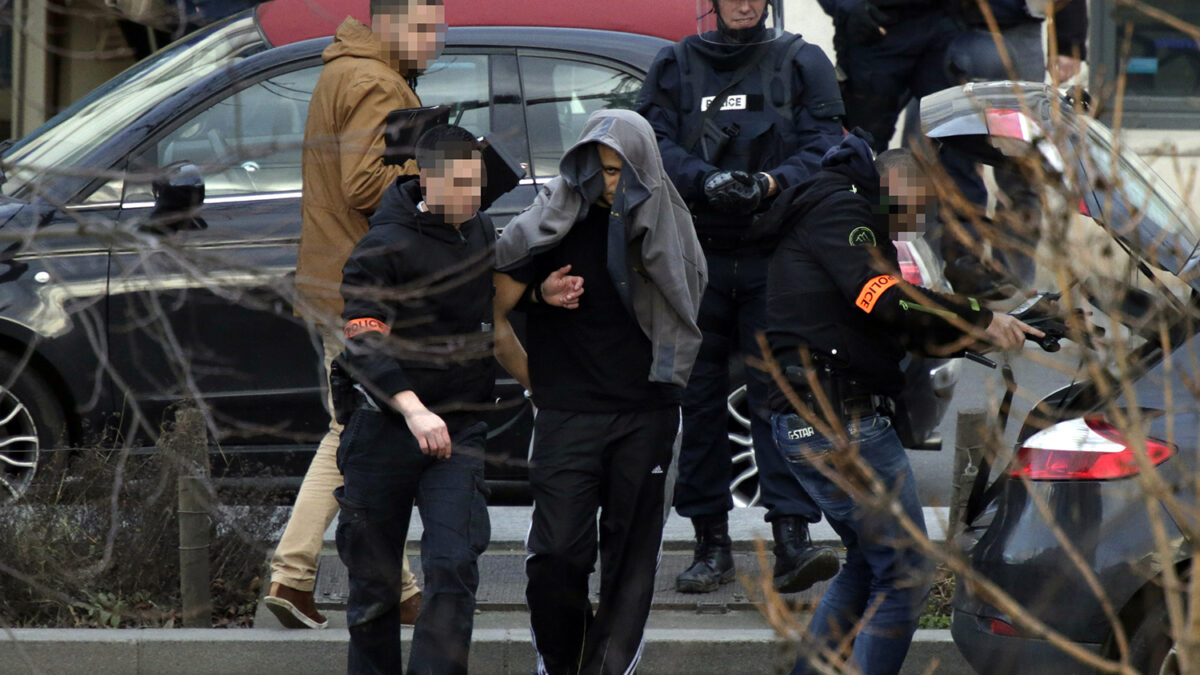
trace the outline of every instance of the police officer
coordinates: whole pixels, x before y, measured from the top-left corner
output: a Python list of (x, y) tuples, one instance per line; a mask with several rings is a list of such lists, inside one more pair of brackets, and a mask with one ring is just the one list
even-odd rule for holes
[(413, 632), (409, 673), (466, 674), (479, 576), (477, 559), (487, 547), (490, 531), (483, 484), (486, 425), (480, 418), (493, 389), (491, 254), (496, 229), (480, 208), (484, 184), (484, 163), (475, 135), (458, 126), (440, 125), (425, 132), (415, 146), (419, 177), (402, 177), (387, 188), (363, 238), (355, 246), (342, 272), (346, 349), (340, 360), (363, 395), (347, 397), (335, 387), (335, 405), (342, 409), (347, 398), (362, 401), (345, 422), (336, 459), (345, 483), (334, 492), (340, 508), (336, 548), (349, 573), (347, 623), (349, 632), (348, 673), (401, 672), (401, 583), (405, 541), (414, 501), (425, 525), (420, 548), (426, 595)]
[[(704, 340), (682, 400), (683, 435), (674, 505), (678, 513), (693, 520), (697, 541), (693, 565), (675, 580), (681, 592), (709, 592), (734, 578), (728, 522), (731, 457), (727, 431), (730, 356), (762, 355), (754, 336), (764, 328), (767, 243), (747, 235), (755, 214), (764, 210), (776, 193), (807, 178), (817, 167), (822, 154), (841, 138), (843, 108), (832, 64), (818, 47), (782, 30), (781, 0), (698, 0), (699, 33), (661, 51), (651, 66), (636, 108), (654, 127), (667, 174), (691, 209), (708, 264), (709, 278), (698, 317)], [(746, 374), (752, 436), (762, 498), (775, 538), (774, 584), (783, 593), (801, 590), (836, 573), (839, 559), (833, 549), (811, 545), (807, 525), (820, 519), (819, 511), (803, 491), (784, 487), (795, 484), (773, 449), (765, 405), (765, 378), (762, 372), (747, 366)]]
[[(812, 655), (802, 654), (794, 672), (806, 672), (811, 662), (837, 652), (850, 639), (856, 668), (867, 673), (897, 673), (903, 663), (928, 589), (929, 566), (889, 508), (894, 501), (917, 527), (924, 529), (924, 522), (913, 473), (888, 415), (892, 400), (903, 388), (902, 358), (908, 350), (946, 355), (977, 341), (1007, 349), (1020, 348), (1027, 333), (1042, 334), (1007, 314), (993, 314), (973, 299), (947, 296), (909, 285), (900, 278), (896, 249), (888, 239), (905, 231), (920, 231), (932, 190), (909, 150), (888, 150), (874, 163), (868, 142), (852, 134), (826, 155), (823, 171), (779, 197), (784, 234), (769, 264), (767, 341), (805, 411), (805, 416), (781, 388), (771, 384), (770, 401), (774, 438), (791, 471), (817, 503), (846, 546), (846, 562), (825, 593), (810, 623), (810, 633), (820, 643)], [(834, 483), (821, 468), (873, 495), (886, 497), (888, 507), (875, 507), (856, 490)], [(813, 381), (823, 389), (833, 415), (824, 415)]]
[(846, 128), (861, 127), (873, 136), (873, 147), (878, 153), (886, 149), (894, 134), (897, 117), (910, 97), (919, 98), (950, 86), (944, 65), (947, 48), (960, 32), (959, 26), (940, 0), (817, 0), (834, 21), (834, 44), (839, 69), (844, 77), (842, 93), (846, 106)]
[[(1048, 68), (1057, 82), (1064, 82), (1077, 74), (1086, 55), (1088, 20), (1086, 0), (989, 0), (987, 6), (997, 27), (1004, 50), (1003, 56), (977, 0), (959, 0), (949, 5), (963, 29), (949, 45), (944, 66), (952, 83), (1012, 79), (1041, 83)], [(942, 239), (942, 253), (947, 262), (945, 275), (957, 291), (972, 293), (994, 292), (993, 287), (1008, 284), (1026, 288), (1034, 285), (1036, 269), (1033, 253), (1039, 239), (1042, 221), (1037, 191), (1015, 166), (1001, 166), (995, 172), (998, 208), (996, 226), (987, 234), (992, 252), (1003, 271), (1001, 275), (983, 272), (988, 266), (980, 265), (974, 251), (980, 247), (973, 241), (960, 241), (948, 236)], [(1053, 62), (1048, 64), (1043, 46), (1043, 25), (1049, 11), (1055, 11), (1054, 25), (1058, 54)], [(917, 133), (919, 114), (910, 106), (905, 132), (908, 137)], [(987, 195), (980, 185), (964, 195), (975, 204), (986, 204)], [(975, 234), (970, 219), (962, 219), (966, 232)]]

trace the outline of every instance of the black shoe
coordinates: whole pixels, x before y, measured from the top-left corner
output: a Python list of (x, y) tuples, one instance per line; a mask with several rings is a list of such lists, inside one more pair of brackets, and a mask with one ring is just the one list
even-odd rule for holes
[(728, 520), (726, 512), (718, 515), (693, 518), (693, 524), (696, 535), (696, 544), (692, 566), (676, 577), (676, 588), (679, 593), (709, 593), (717, 590), (720, 585), (733, 581), (735, 575), (731, 549), (732, 543), (728, 533)]
[(793, 516), (777, 518), (772, 524), (775, 543), (774, 549), (775, 559), (773, 583), (779, 593), (793, 593), (807, 589), (818, 582), (832, 578), (839, 570), (840, 560), (836, 550), (830, 547), (815, 547), (811, 542), (807, 525), (801, 518)]

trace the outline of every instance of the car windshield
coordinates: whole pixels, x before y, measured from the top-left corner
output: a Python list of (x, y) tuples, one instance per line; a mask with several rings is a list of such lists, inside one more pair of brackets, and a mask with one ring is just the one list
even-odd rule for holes
[(1115, 154), (1112, 132), (1100, 122), (1090, 118), (1087, 125), (1087, 144), (1092, 166), (1098, 175), (1093, 182), (1101, 208), (1112, 212), (1104, 219), (1109, 226), (1148, 260), (1191, 283), (1194, 275), (1183, 273), (1200, 242), (1200, 221), (1178, 195), (1134, 151), (1124, 148)]
[(68, 172), (90, 152), (161, 101), (203, 77), (267, 47), (251, 12), (182, 38), (134, 65), (51, 119), (7, 150), (2, 157), (6, 181), (1, 189), (7, 196), (18, 196), (36, 179), (51, 169)]

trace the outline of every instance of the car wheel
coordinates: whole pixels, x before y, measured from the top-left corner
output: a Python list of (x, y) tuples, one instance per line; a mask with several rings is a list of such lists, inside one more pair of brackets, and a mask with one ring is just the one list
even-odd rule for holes
[(46, 383), (28, 364), (9, 354), (0, 353), (0, 505), (21, 497), (30, 486), (42, 457), (42, 449), (61, 447), (65, 426), (62, 408)]
[(733, 389), (728, 395), (727, 404), (729, 418), (728, 435), (732, 458), (730, 490), (735, 506), (753, 506), (759, 504), (760, 496), (756, 465), (745, 384)]
[(1180, 671), (1175, 644), (1171, 634), (1169, 617), (1165, 599), (1160, 598), (1146, 613), (1132, 634), (1129, 644), (1131, 665), (1137, 672), (1155, 675), (1178, 675)]

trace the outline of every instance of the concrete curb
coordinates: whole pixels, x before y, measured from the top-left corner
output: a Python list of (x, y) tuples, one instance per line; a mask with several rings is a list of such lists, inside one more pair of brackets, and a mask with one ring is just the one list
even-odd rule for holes
[[(492, 529), (490, 548), (523, 547), (532, 514), (532, 506), (493, 506), (488, 508)], [(757, 538), (769, 542), (772, 538), (772, 527), (763, 520), (764, 510), (760, 508), (735, 508), (729, 514), (729, 531), (736, 545), (749, 549)], [(663, 544), (667, 550), (690, 550), (694, 544), (694, 532), (690, 521), (672, 510), (664, 527)], [(949, 512), (948, 507), (923, 507), (924, 521), (931, 541), (944, 541)], [(840, 538), (825, 520), (810, 526), (810, 535), (814, 542), (841, 545)], [(418, 510), (414, 509), (408, 535), (409, 547), (419, 544), (423, 529)], [(337, 521), (336, 517), (324, 535), (324, 543), (331, 548), (334, 544)]]
[[(221, 673), (258, 675), (344, 672), (348, 634), (343, 628), (318, 631), (191, 629), (13, 629), (0, 633), (0, 662), (3, 673), (45, 673), (57, 675), (169, 675)], [(769, 673), (786, 672), (795, 657), (770, 629), (732, 629), (726, 630), (653, 628), (646, 631), (646, 651), (638, 673), (689, 674)], [(535, 666), (529, 631), (515, 628), (476, 628), (472, 646), (471, 672), (486, 675), (532, 672)], [(919, 630), (902, 673), (911, 674), (931, 672), (953, 674), (972, 672), (957, 652), (948, 630)], [(406, 643), (411, 637), (410, 629), (403, 630)]]

